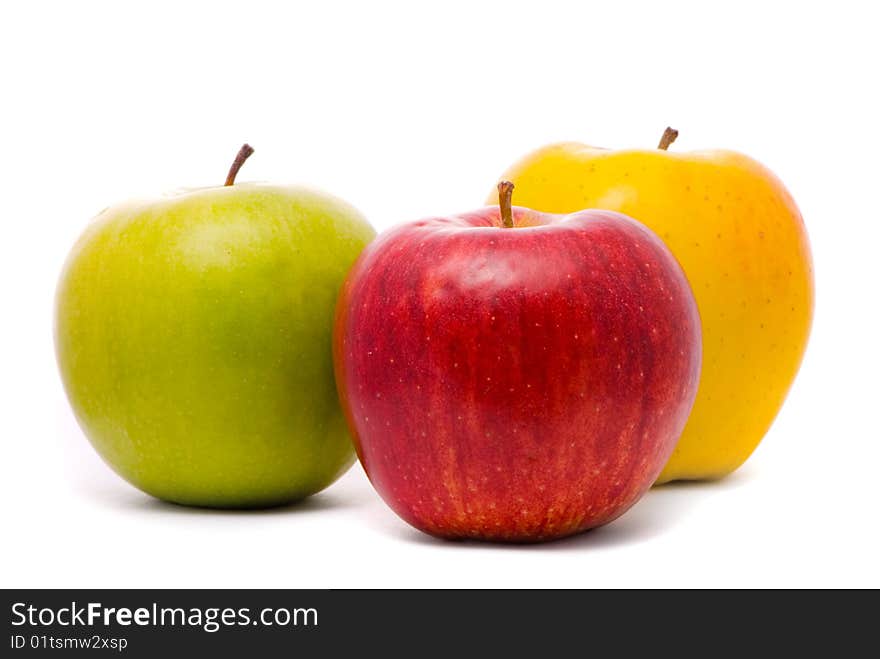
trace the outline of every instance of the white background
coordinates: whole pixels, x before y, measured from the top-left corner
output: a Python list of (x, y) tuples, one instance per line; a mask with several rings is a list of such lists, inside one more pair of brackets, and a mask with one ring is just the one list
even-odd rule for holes
[[(717, 3), (459, 2), (167, 3), (39, 2), (4, 3), (0, 12), (0, 187), (2, 191), (0, 387), (1, 585), (25, 587), (696, 586), (880, 586), (878, 512), (878, 272), (880, 161), (877, 18), (872, 3)], [(549, 141), (572, 139), (610, 147), (653, 147), (667, 123), (682, 130), (674, 150), (723, 147), (747, 152), (778, 172), (800, 204), (816, 256), (817, 306), (812, 338), (799, 378), (767, 439), (745, 467), (722, 483), (657, 488), (620, 520), (605, 528), (547, 546), (517, 547), (449, 544), (421, 535), (396, 518), (373, 492), (359, 465), (325, 492), (300, 505), (258, 513), (206, 512), (161, 504), (123, 483), (98, 459), (72, 419), (56, 373), (51, 337), (52, 296), (60, 266), (72, 242), (95, 212), (126, 197), (222, 181), (236, 148), (247, 139), (257, 150), (239, 178), (312, 183), (359, 206), (376, 226), (479, 207), (501, 171), (518, 156)]]

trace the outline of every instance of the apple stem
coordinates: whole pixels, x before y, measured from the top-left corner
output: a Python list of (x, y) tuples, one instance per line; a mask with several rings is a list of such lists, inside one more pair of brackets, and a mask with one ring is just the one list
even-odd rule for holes
[(225, 186), (232, 186), (234, 183), (239, 170), (247, 159), (254, 153), (254, 149), (249, 144), (245, 143), (240, 149), (233, 162), (226, 177)]
[(509, 181), (500, 181), (497, 186), (499, 194), (499, 205), (502, 224), (503, 228), (513, 228), (514, 226), (512, 211), (512, 195), (514, 188), (514, 184)]
[(664, 131), (662, 135), (661, 139), (657, 148), (661, 150), (667, 150), (670, 145), (676, 140), (679, 134), (679, 131), (668, 126)]

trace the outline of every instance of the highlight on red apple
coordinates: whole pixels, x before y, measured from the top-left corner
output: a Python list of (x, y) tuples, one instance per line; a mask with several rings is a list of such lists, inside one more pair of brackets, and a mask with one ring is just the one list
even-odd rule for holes
[(337, 305), (333, 353), (337, 384), (359, 458), (375, 489), (398, 515), (415, 527), (435, 536), (503, 541), (541, 541), (565, 536), (613, 521), (631, 507), (654, 482), (675, 447), (696, 395), (701, 359), (700, 318), (687, 278), (665, 244), (644, 225), (620, 213), (593, 209), (558, 216), (512, 205), (513, 184), (499, 183), (499, 204), (455, 216), (429, 218), (386, 231), (364, 250), (350, 271)]

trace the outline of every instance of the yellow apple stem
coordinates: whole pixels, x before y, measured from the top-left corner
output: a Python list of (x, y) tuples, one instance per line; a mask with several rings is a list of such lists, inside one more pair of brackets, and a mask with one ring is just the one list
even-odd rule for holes
[(233, 162), (226, 177), (225, 186), (232, 186), (234, 183), (239, 170), (246, 160), (253, 154), (254, 150), (249, 144), (245, 143), (240, 149)]
[(668, 126), (664, 131), (658, 146), (657, 148), (661, 150), (667, 150), (670, 145), (676, 140), (679, 134), (679, 131)]
[(513, 228), (514, 226), (512, 211), (512, 195), (514, 188), (514, 184), (509, 181), (500, 181), (497, 186), (499, 194), (499, 205), (502, 224), (503, 228)]

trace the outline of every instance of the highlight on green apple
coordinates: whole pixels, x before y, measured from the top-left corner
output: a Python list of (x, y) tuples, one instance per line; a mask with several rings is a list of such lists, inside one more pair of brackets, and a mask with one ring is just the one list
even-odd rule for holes
[(245, 144), (237, 156), (223, 185), (121, 204), (104, 210), (94, 219), (72, 249), (61, 274), (56, 293), (54, 333), (57, 359), (66, 392), (81, 428), (102, 458), (122, 477), (148, 494), (176, 503), (212, 507), (262, 507), (294, 501), (322, 490), (347, 470), (355, 457), (335, 388), (331, 338), (336, 298), (348, 269), (375, 232), (358, 211), (337, 198), (304, 187), (234, 182), (239, 169), (254, 149)]

